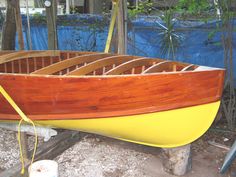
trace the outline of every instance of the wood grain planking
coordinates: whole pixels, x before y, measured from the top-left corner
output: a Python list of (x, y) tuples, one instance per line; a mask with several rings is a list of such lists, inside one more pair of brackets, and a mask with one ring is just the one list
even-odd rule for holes
[(76, 57), (61, 61), (57, 63), (33, 72), (30, 74), (38, 74), (42, 75), (47, 74), (52, 74), (68, 68), (72, 66), (87, 62), (92, 62), (97, 60), (100, 59), (110, 56), (112, 56), (112, 54), (98, 53), (96, 54), (92, 54), (80, 56)]
[(158, 63), (145, 70), (142, 74), (153, 73), (165, 71), (165, 72), (169, 72), (173, 71), (175, 72), (180, 70), (186, 66), (186, 64), (179, 63), (177, 62), (168, 61), (165, 61)]
[(105, 75), (118, 75), (124, 72), (132, 69), (133, 68), (141, 66), (149, 66), (153, 64), (153, 62), (157, 62), (164, 61), (159, 59), (145, 58), (146, 57), (142, 58), (135, 59), (131, 61), (126, 62), (118, 66), (117, 66), (114, 68), (105, 73)]
[(182, 69), (181, 71), (192, 71), (198, 67), (199, 66), (193, 65), (195, 64), (191, 64), (187, 66)]
[(5, 51), (0, 51), (0, 56), (12, 53), (17, 52), (14, 50), (3, 50)]
[(8, 74), (9, 73), (13, 73), (13, 68), (15, 72), (14, 73), (29, 73), (34, 71), (43, 67), (42, 61), (42, 60), (46, 60), (43, 62), (44, 64), (44, 66), (46, 66), (50, 65), (50, 58), (51, 58), (53, 63), (55, 63), (59, 61), (59, 56), (55, 56), (51, 57), (46, 56), (44, 57), (37, 57), (23, 58), (18, 60), (18, 59), (6, 62), (2, 64), (0, 64), (0, 72), (4, 72), (7, 73), (2, 69), (6, 64)]
[(53, 51), (47, 50), (49, 51), (20, 51), (4, 55), (0, 56), (0, 64), (2, 64), (2, 63), (14, 60), (16, 60), (24, 58), (36, 57), (49, 56), (59, 56), (60, 52), (58, 51)]
[(119, 64), (132, 60), (136, 58), (141, 58), (139, 57), (123, 55), (118, 55), (120, 56), (113, 56), (105, 58), (92, 62), (85, 66), (83, 66), (75, 70), (74, 70), (67, 74), (65, 75), (85, 75), (93, 71), (95, 71), (100, 68), (108, 66), (114, 64)]
[[(130, 115), (149, 113), (180, 108), (208, 103), (218, 101), (221, 96), (224, 77), (224, 70), (210, 70), (208, 71), (201, 71), (181, 73), (173, 73), (167, 74), (161, 73), (149, 75), (150, 74), (135, 76), (89, 77), (61, 77), (27, 76), (0, 74), (0, 83), (12, 97), (23, 111), (30, 117), (34, 119), (67, 119), (90, 118), (108, 117)], [(15, 112), (2, 96), (0, 96), (0, 119), (14, 119), (18, 118)]]

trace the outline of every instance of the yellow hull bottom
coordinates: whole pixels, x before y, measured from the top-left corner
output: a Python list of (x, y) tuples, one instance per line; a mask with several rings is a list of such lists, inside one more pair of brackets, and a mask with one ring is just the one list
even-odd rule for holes
[(86, 119), (68, 120), (51, 120), (35, 121), (36, 124), (51, 127), (69, 129), (76, 130), (98, 134), (118, 139), (141, 144), (158, 147), (175, 147), (184, 145), (188, 144), (192, 142), (204, 134), (211, 125), (217, 113), (220, 104), (220, 100), (218, 102), (178, 109), (160, 112), (138, 115), (117, 117), (107, 118)]
[(151, 113), (139, 115), (118, 117), (106, 118), (89, 119), (67, 120), (59, 120), (37, 121), (37, 124), (60, 128), (70, 129), (93, 133), (115, 138), (118, 139), (141, 144), (152, 146), (161, 147), (175, 147), (184, 145), (192, 142), (204, 134), (211, 125), (217, 113), (220, 104), (220, 100), (218, 102), (178, 109), (154, 113)]

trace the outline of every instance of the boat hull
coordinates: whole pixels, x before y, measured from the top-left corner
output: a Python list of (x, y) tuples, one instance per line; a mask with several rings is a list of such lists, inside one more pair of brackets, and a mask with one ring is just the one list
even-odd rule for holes
[[(23, 51), (0, 56), (0, 84), (29, 119), (41, 125), (60, 128), (73, 129), (99, 134), (124, 140), (152, 146), (167, 147), (174, 147), (183, 145), (192, 142), (203, 134), (209, 127), (213, 121), (218, 109), (222, 93), (225, 70), (218, 68), (213, 68), (153, 58), (110, 54), (106, 53), (74, 52), (52, 51)], [(0, 121), (16, 122), (20, 120), (21, 118), (3, 96), (0, 95)]]
[(158, 147), (176, 147), (184, 145), (192, 142), (204, 134), (211, 125), (217, 113), (220, 104), (220, 101), (215, 102), (201, 105), (160, 112), (145, 114), (138, 115), (117, 117), (105, 118), (92, 118), (88, 119), (66, 120), (49, 120), (35, 121), (36, 124), (52, 127), (69, 129), (76, 130), (98, 134), (118, 139), (141, 144), (146, 145)]
[[(150, 75), (139, 75), (102, 77), (78, 77), (19, 75), (14, 75), (0, 74), (0, 84), (8, 93), (25, 114), (33, 120), (47, 120), (84, 119), (127, 116), (152, 113), (199, 105), (219, 101), (222, 91), (224, 70), (213, 70), (213, 71), (174, 73), (167, 74), (161, 73)], [(4, 119), (19, 120), (19, 116), (1, 95), (0, 97), (0, 119)]]

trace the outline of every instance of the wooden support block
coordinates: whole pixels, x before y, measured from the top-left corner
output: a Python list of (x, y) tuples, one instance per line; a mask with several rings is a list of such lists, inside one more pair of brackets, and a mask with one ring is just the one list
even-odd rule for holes
[[(70, 131), (68, 130), (58, 134), (56, 137), (52, 138), (47, 142), (38, 147), (35, 157), (35, 161), (45, 159), (53, 159), (59, 155), (67, 149), (74, 145), (80, 139), (79, 134), (79, 132), (75, 131)], [(0, 177), (22, 177), (21, 173), (20, 175), (21, 167), (21, 163), (16, 164), (16, 165), (9, 169), (4, 171), (5, 172), (0, 173)], [(30, 164), (30, 160), (27, 160), (25, 163), (25, 175), (27, 176), (28, 167)], [(32, 154), (32, 151), (28, 154), (31, 154), (30, 157)]]
[(28, 146), (28, 141), (27, 134), (25, 133), (21, 133), (21, 144), (23, 156), (23, 157), (26, 161), (29, 157)]
[(164, 148), (163, 151), (164, 158), (163, 163), (163, 167), (165, 171), (171, 174), (179, 176), (186, 174), (187, 172), (191, 170), (192, 165), (191, 150), (191, 145), (189, 144), (187, 145), (175, 148)]

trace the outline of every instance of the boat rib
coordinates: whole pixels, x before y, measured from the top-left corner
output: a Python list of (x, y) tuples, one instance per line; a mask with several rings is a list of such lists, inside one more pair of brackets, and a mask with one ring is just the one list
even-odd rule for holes
[(130, 70), (137, 67), (147, 66), (145, 67), (151, 66), (157, 62), (159, 62), (162, 60), (149, 58), (143, 57), (145, 58), (140, 58), (129, 61), (122, 64), (112, 69), (105, 73), (105, 75), (119, 75), (125, 72), (126, 71)]
[(91, 54), (79, 56), (71, 58), (68, 59), (57, 63), (41, 69), (33, 72), (30, 74), (35, 74), (48, 75), (61, 71), (65, 69), (67, 69), (72, 66), (83, 64), (88, 64), (86, 63), (92, 62), (99, 59), (104, 58), (108, 56), (111, 56), (111, 54), (99, 53), (97, 54)]
[[(67, 74), (65, 75), (85, 75), (90, 73), (100, 68), (103, 68), (103, 71), (105, 71), (105, 69), (107, 69), (102, 67), (112, 66), (113, 67), (122, 63), (132, 60), (136, 58), (141, 58), (139, 57), (123, 55), (119, 55), (121, 56), (113, 56), (105, 58), (92, 62), (87, 65), (86, 65), (74, 70)], [(105, 72), (101, 73), (104, 74), (104, 73)]]

